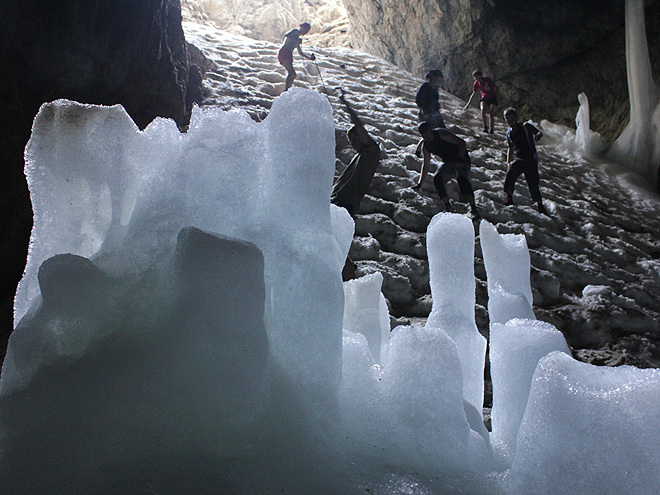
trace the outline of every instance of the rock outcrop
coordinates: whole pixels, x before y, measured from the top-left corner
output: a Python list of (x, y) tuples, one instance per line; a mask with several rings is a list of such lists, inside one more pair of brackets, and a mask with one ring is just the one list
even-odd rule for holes
[[(628, 97), (625, 55), (624, 0), (607, 1), (589, 0), (532, 2), (521, 0), (413, 0), (406, 2), (395, 0), (344, 0), (351, 26), (351, 38), (353, 47), (381, 57), (419, 76), (432, 68), (441, 68), (445, 74), (444, 89), (462, 98), (469, 97), (473, 80), (470, 73), (477, 67), (497, 81), (502, 98), (501, 107), (513, 105), (536, 120), (546, 119), (572, 126), (578, 105), (577, 95), (584, 91), (590, 99), (592, 114), (592, 127), (607, 138), (613, 138), (621, 131), (628, 118)], [(660, 0), (648, 0), (646, 11), (647, 38), (656, 77), (660, 74)]]
[(26, 0), (5, 3), (0, 21), (0, 64), (2, 71), (0, 90), (3, 106), (0, 121), (3, 193), (0, 200), (2, 216), (0, 250), (0, 360), (3, 356), (7, 337), (11, 331), (13, 295), (24, 266), (31, 227), (32, 212), (23, 170), (23, 150), (30, 136), (32, 120), (43, 102), (66, 98), (86, 103), (111, 105), (122, 104), (140, 127), (146, 126), (157, 116), (173, 118), (181, 128), (188, 123), (193, 101), (201, 99), (202, 70), (192, 65), (181, 25), (181, 12), (178, 0), (58, 0)]

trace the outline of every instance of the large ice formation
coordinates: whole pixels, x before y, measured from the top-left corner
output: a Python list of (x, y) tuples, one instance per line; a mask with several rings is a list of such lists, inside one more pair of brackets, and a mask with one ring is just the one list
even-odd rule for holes
[(660, 184), (659, 172), (660, 166), (660, 90), (654, 82), (646, 35), (644, 0), (626, 0), (625, 10), (626, 28), (626, 58), (630, 104), (630, 122), (608, 152), (608, 158), (623, 164), (647, 179), (657, 188)]
[(533, 318), (528, 255), (524, 238), (502, 235), (484, 221), (479, 235), (487, 266), (492, 328), (490, 362), (494, 384), (493, 433), (486, 431), (481, 414), (486, 341), (475, 326), (474, 226), (465, 216), (441, 213), (430, 222), (427, 238), (434, 308), (426, 326), (402, 326), (390, 332), (378, 273), (341, 286), (341, 272), (355, 226), (346, 211), (328, 204), (334, 169), (334, 130), (330, 104), (318, 93), (293, 88), (275, 100), (270, 115), (259, 124), (240, 111), (195, 110), (189, 132), (180, 135), (172, 121), (157, 120), (140, 132), (120, 107), (95, 107), (62, 100), (44, 105), (35, 120), (26, 166), (35, 217), (27, 267), (16, 296), (16, 321), (0, 383), (0, 483), (3, 493), (59, 494), (78, 493), (180, 493), (457, 494), (620, 494), (629, 485), (638, 495), (655, 494), (660, 483), (660, 424), (656, 411), (660, 390), (658, 370), (604, 369), (575, 362), (558, 330)]
[(636, 174), (641, 180), (630, 181), (660, 192), (660, 87), (654, 82), (646, 34), (644, 0), (625, 0), (626, 54), (627, 79), (630, 104), (630, 117), (627, 125), (615, 142), (610, 145), (598, 134), (590, 129), (590, 115), (588, 98), (585, 93), (579, 93), (578, 100), (580, 105), (576, 118), (576, 131), (545, 121), (541, 123), (546, 136), (568, 148), (580, 151), (588, 159), (598, 162), (615, 163)]

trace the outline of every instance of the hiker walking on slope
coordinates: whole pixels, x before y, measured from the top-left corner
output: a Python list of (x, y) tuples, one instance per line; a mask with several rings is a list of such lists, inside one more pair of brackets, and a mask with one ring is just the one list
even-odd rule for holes
[(547, 213), (543, 204), (539, 185), (540, 183), (538, 167), (538, 155), (535, 144), (543, 135), (536, 127), (529, 123), (519, 123), (516, 108), (509, 107), (504, 112), (504, 118), (510, 127), (506, 135), (508, 147), (507, 156), (508, 168), (504, 185), (504, 189), (506, 196), (505, 205), (514, 205), (513, 196), (516, 180), (520, 175), (524, 174), (532, 198), (537, 204), (538, 211), (546, 215)]
[[(346, 169), (341, 173), (334, 183), (330, 197), (331, 203), (346, 209), (353, 218), (359, 211), (360, 202), (368, 190), (379, 163), (380, 157), (380, 148), (374, 139), (369, 135), (362, 122), (346, 100), (344, 93), (340, 88), (339, 100), (345, 105), (353, 125), (347, 132), (347, 136), (353, 148), (357, 152)], [(355, 277), (355, 266), (350, 258), (347, 258), (343, 273), (344, 281)]]
[(434, 177), (434, 185), (445, 206), (445, 211), (453, 211), (445, 186), (446, 181), (456, 178), (462, 198), (470, 203), (471, 215), (473, 219), (480, 219), (481, 216), (476, 205), (472, 186), (469, 180), (469, 174), (471, 167), (471, 161), (467, 150), (465, 141), (446, 129), (433, 129), (429, 123), (424, 122), (419, 125), (418, 129), (423, 139), (422, 151), (423, 155), (423, 163), (419, 181), (412, 189), (420, 189), (430, 169), (431, 154), (437, 155), (443, 162), (438, 169)]
[(440, 109), (439, 98), (439, 88), (443, 78), (442, 72), (438, 69), (434, 69), (426, 73), (425, 78), (427, 82), (423, 83), (418, 90), (416, 94), (416, 103), (419, 108), (419, 112), (418, 116), (419, 122), (429, 122), (433, 128), (446, 128)]
[(308, 55), (304, 54), (301, 48), (302, 41), (301, 37), (309, 32), (311, 28), (310, 23), (301, 23), (297, 29), (295, 28), (285, 34), (285, 40), (283, 45), (278, 52), (278, 61), (287, 71), (287, 76), (285, 86), (285, 91), (291, 87), (296, 76), (297, 75), (293, 66), (293, 51), (296, 49), (301, 56), (310, 60), (315, 60), (315, 54)]
[(473, 91), (467, 103), (464, 108), (466, 111), (471, 103), (473, 98), (477, 93), (481, 93), (481, 113), (483, 125), (483, 131), (489, 133), (494, 134), (495, 111), (498, 104), (499, 94), (496, 86), (493, 80), (488, 77), (483, 76), (482, 71), (477, 69), (472, 74), (475, 80), (473, 87)]

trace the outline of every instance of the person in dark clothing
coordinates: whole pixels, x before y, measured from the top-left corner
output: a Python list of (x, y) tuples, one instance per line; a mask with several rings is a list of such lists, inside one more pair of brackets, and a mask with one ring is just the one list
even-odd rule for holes
[(346, 169), (341, 173), (334, 183), (331, 195), (331, 202), (347, 209), (352, 216), (358, 213), (360, 203), (367, 191), (379, 163), (380, 157), (380, 148), (374, 139), (369, 135), (360, 119), (346, 100), (344, 93), (340, 90), (339, 99), (345, 106), (350, 116), (353, 125), (347, 132), (347, 136), (352, 146), (357, 152)]
[(426, 82), (421, 85), (416, 94), (416, 103), (419, 108), (419, 112), (418, 116), (419, 122), (429, 122), (433, 128), (446, 128), (443, 118), (440, 112), (439, 95), (438, 89), (443, 79), (443, 73), (438, 69), (433, 69), (425, 75)]
[[(330, 199), (331, 203), (346, 209), (352, 217), (359, 212), (360, 203), (368, 189), (379, 164), (380, 156), (380, 148), (374, 139), (369, 135), (362, 122), (346, 100), (344, 93), (340, 88), (339, 99), (345, 106), (350, 116), (353, 125), (347, 132), (347, 136), (351, 144), (357, 153), (353, 158), (348, 166), (335, 181), (332, 190)], [(349, 256), (346, 261), (342, 275), (344, 280), (355, 278), (355, 266)]]
[(543, 204), (539, 185), (540, 183), (538, 167), (538, 155), (535, 144), (543, 135), (536, 127), (529, 123), (519, 123), (517, 111), (511, 107), (504, 110), (504, 118), (510, 127), (506, 135), (508, 147), (507, 156), (508, 168), (504, 185), (504, 189), (506, 196), (505, 205), (514, 205), (513, 196), (516, 180), (520, 175), (524, 174), (533, 201), (537, 203), (538, 212), (547, 213)]
[[(416, 96), (416, 103), (419, 108), (418, 118), (419, 122), (429, 122), (433, 128), (446, 128), (441, 112), (440, 114), (439, 94), (438, 89), (443, 78), (442, 72), (438, 69), (434, 69), (426, 73), (425, 78), (427, 82), (423, 83), (418, 90)], [(419, 141), (415, 153), (417, 157), (421, 157), (421, 152), (423, 140)]]
[(471, 215), (474, 219), (482, 218), (476, 205), (472, 186), (469, 180), (469, 175), (471, 164), (465, 141), (446, 129), (433, 129), (429, 123), (424, 122), (419, 125), (418, 129), (423, 139), (422, 151), (423, 155), (423, 163), (419, 181), (413, 188), (417, 189), (421, 187), (430, 169), (431, 153), (441, 158), (443, 162), (438, 169), (434, 177), (434, 185), (445, 206), (445, 211), (453, 211), (445, 186), (447, 180), (456, 178), (462, 198), (470, 203)]

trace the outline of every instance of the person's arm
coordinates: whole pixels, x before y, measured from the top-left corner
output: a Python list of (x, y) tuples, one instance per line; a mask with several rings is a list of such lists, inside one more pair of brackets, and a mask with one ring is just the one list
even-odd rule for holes
[(534, 141), (537, 142), (543, 137), (543, 133), (538, 129), (534, 126), (532, 126), (535, 131), (534, 137)]
[(315, 60), (316, 58), (314, 54), (313, 53), (310, 55), (309, 56), (304, 53), (303, 52), (301, 48), (302, 41), (299, 37), (297, 45), (297, 50), (302, 57), (312, 60)]
[(506, 159), (508, 165), (509, 164), (511, 163), (512, 153), (512, 142), (508, 134), (507, 135), (507, 146), (508, 146), (507, 151), (507, 155)]
[(420, 189), (425, 179), (429, 172), (430, 168), (430, 154), (422, 144), (423, 160), (422, 167), (419, 180), (417, 184), (412, 189)]
[(340, 101), (344, 104), (350, 117), (352, 124), (356, 126), (356, 130), (358, 137), (362, 143), (366, 145), (371, 143), (373, 140), (366, 130), (362, 122), (359, 118), (355, 112), (346, 100), (345, 95), (342, 89), (340, 89), (338, 97)]
[(473, 90), (473, 91), (467, 103), (464, 107), (463, 109), (466, 110), (470, 105), (473, 98), (477, 92), (477, 90)]

